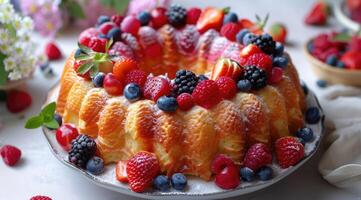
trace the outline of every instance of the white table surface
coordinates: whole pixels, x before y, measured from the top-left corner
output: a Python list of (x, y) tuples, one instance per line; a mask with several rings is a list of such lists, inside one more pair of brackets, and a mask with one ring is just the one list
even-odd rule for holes
[[(0, 200), (27, 200), (32, 196), (40, 194), (49, 196), (54, 200), (104, 200), (135, 199), (96, 186), (74, 171), (60, 163), (52, 154), (40, 129), (36, 130), (27, 130), (23, 128), (25, 117), (38, 113), (49, 88), (58, 81), (64, 61), (62, 60), (51, 64), (58, 77), (51, 79), (46, 79), (39, 71), (35, 74), (35, 78), (28, 83), (27, 87), (33, 98), (33, 106), (24, 113), (14, 115), (7, 113), (4, 103), (0, 103), (0, 121), (4, 122), (4, 127), (0, 131), (0, 144), (12, 144), (21, 148), (23, 154), (21, 163), (15, 167), (11, 168), (0, 162)], [(242, 17), (254, 18), (255, 13), (264, 16), (270, 12), (270, 22), (282, 21), (288, 28), (290, 45), (286, 47), (298, 69), (301, 77), (317, 93), (322, 92), (314, 85), (317, 79), (311, 71), (310, 66), (302, 52), (302, 47), (307, 38), (327, 29), (323, 28), (306, 27), (302, 21), (305, 13), (313, 2), (312, 0), (294, 1), (274, 0), (270, 1), (262, 0), (251, 0), (247, 1), (233, 0), (224, 1), (216, 0), (178, 0), (185, 6), (195, 5), (199, 6), (214, 5), (220, 7), (230, 6)], [(266, 189), (244, 196), (232, 199), (290, 199), (361, 200), (361, 193), (339, 189), (327, 183), (320, 175), (317, 169), (318, 162), (324, 148), (319, 151), (309, 162), (287, 178)], [(75, 48), (77, 32), (72, 31), (58, 36), (57, 41), (66, 56)], [(38, 36), (34, 36), (42, 45), (46, 41)], [(333, 20), (334, 27), (339, 27)], [(43, 49), (41, 44), (39, 49)]]

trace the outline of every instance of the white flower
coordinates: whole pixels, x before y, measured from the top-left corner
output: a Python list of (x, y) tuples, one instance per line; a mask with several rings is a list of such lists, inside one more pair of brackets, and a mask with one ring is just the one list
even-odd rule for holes
[(3, 63), (5, 67), (5, 70), (9, 72), (10, 71), (16, 68), (17, 62), (17, 60), (13, 57), (8, 57), (4, 59)]
[(21, 22), (21, 28), (28, 31), (31, 30), (33, 30), (34, 26), (32, 19), (29, 17), (24, 17), (22, 21)]
[(21, 72), (17, 71), (19, 70), (15, 70), (9, 73), (9, 79), (12, 80), (18, 80), (22, 78), (22, 76)]

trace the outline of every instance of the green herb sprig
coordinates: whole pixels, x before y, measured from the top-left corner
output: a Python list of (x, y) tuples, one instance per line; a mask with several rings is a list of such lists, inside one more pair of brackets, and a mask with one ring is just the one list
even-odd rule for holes
[(54, 118), (54, 116), (56, 108), (56, 104), (54, 101), (43, 108), (40, 113), (36, 116), (33, 116), (26, 121), (25, 128), (28, 129), (35, 129), (40, 127), (43, 126), (53, 129), (55, 129), (59, 128), (59, 124), (58, 123)]
[(263, 19), (258, 15), (256, 15), (256, 23), (261, 30), (263, 30), (267, 23), (269, 19), (269, 13), (268, 12), (264, 19)]

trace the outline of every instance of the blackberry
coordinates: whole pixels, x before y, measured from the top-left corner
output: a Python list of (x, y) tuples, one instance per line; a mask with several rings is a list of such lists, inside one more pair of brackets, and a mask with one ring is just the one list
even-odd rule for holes
[(272, 55), (276, 53), (276, 43), (273, 39), (269, 34), (264, 34), (260, 35), (256, 35), (253, 39), (252, 37), (251, 43), (255, 45), (260, 48), (263, 52), (269, 55)]
[(85, 135), (79, 135), (76, 139), (71, 142), (72, 146), (70, 151), (69, 152), (69, 161), (75, 165), (79, 167), (84, 169), (85, 168), (88, 161), (90, 159), (95, 155), (96, 149), (96, 145), (95, 141), (91, 138)]
[(172, 26), (177, 27), (181, 27), (186, 24), (187, 16), (187, 12), (186, 8), (183, 7), (178, 4), (173, 4), (169, 9), (166, 14), (168, 19), (168, 21)]
[(187, 93), (191, 94), (198, 83), (199, 79), (193, 72), (186, 70), (180, 70), (178, 71), (177, 71), (175, 80), (174, 81), (174, 86), (175, 94), (178, 95), (182, 94), (183, 93)]
[(266, 86), (267, 84), (267, 72), (255, 66), (249, 66), (245, 68), (244, 78), (247, 80), (251, 82), (251, 87), (256, 90), (260, 89)]

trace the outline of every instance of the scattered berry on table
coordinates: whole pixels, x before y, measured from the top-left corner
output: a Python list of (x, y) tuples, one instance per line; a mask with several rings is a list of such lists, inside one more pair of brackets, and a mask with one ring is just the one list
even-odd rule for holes
[(236, 37), (236, 41), (241, 44), (243, 44), (243, 39), (246, 34), (250, 32), (249, 31), (248, 29), (242, 29), (237, 33)]
[(205, 80), (209, 80), (209, 78), (203, 74), (202, 74), (198, 76), (198, 80), (201, 81)]
[(258, 35), (254, 36), (251, 40), (251, 43), (254, 44), (260, 48), (265, 53), (271, 55), (275, 53), (275, 46), (276, 44), (272, 37), (268, 34), (261, 34), (263, 35)]
[(309, 90), (305, 82), (302, 81), (301, 84), (301, 86), (305, 95), (308, 95), (309, 91)]
[(98, 175), (102, 173), (103, 173), (104, 169), (104, 162), (102, 158), (95, 156), (93, 157), (87, 162), (86, 166), (86, 170), (92, 174), (94, 175)]
[(336, 65), (338, 61), (338, 59), (336, 55), (331, 55), (326, 58), (326, 62), (327, 64), (332, 66), (336, 66)]
[(219, 89), (215, 81), (211, 80), (205, 80), (200, 82), (199, 82), (192, 94), (194, 102), (198, 105), (199, 105), (207, 109), (208, 109), (218, 104), (221, 100)]
[(246, 79), (242, 80), (239, 80), (237, 84), (237, 88), (242, 92), (248, 92), (252, 89), (252, 85), (250, 81)]
[(0, 148), (0, 154), (5, 164), (9, 166), (13, 166), (17, 164), (21, 157), (21, 150), (18, 148), (14, 146), (10, 145), (5, 145)]
[(45, 53), (49, 61), (50, 60), (57, 60), (61, 58), (62, 58), (62, 54), (58, 46), (53, 42), (49, 42), (49, 44), (48, 42), (45, 48)]
[(228, 23), (222, 26), (220, 33), (221, 35), (225, 37), (229, 40), (232, 41), (236, 41), (236, 36), (239, 31), (240, 31), (241, 27), (237, 23), (233, 23), (231, 22), (229, 23)]
[(65, 151), (69, 151), (71, 148), (71, 142), (78, 137), (79, 134), (77, 129), (74, 125), (70, 124), (62, 124), (56, 131), (56, 139), (59, 144)]
[(143, 11), (139, 13), (137, 17), (138, 21), (139, 20), (141, 24), (141, 26), (145, 26), (148, 25), (152, 18), (152, 17), (149, 12), (145, 11)]
[(191, 94), (185, 93), (183, 93), (177, 96), (177, 102), (180, 109), (186, 111), (190, 109), (194, 106), (193, 98)]
[(150, 186), (153, 181), (154, 178), (158, 175), (160, 168), (159, 169), (159, 164), (157, 158), (153, 153), (143, 151), (134, 155), (127, 161), (126, 168), (126, 172), (127, 172), (130, 189), (135, 192), (142, 192), (149, 186)]
[(113, 39), (114, 42), (122, 40), (121, 39), (121, 33), (122, 33), (120, 29), (121, 28), (115, 27), (113, 28), (107, 33), (106, 37), (109, 39)]
[(237, 14), (233, 12), (229, 12), (229, 13), (225, 15), (223, 20), (223, 24), (232, 23), (238, 23), (238, 18)]
[(258, 172), (257, 171), (257, 176), (260, 180), (265, 181), (272, 179), (273, 175), (273, 169), (271, 167), (265, 166), (261, 168), (260, 168)]
[(276, 42), (275, 49), (275, 55), (278, 56), (282, 56), (284, 51), (284, 47), (282, 43), (278, 42)]
[(183, 69), (176, 72), (176, 76), (174, 82), (174, 89), (177, 95), (184, 93), (188, 93), (191, 94), (197, 85), (198, 83), (198, 77), (193, 72), (186, 70)]
[(92, 81), (95, 87), (99, 87), (99, 88), (103, 87), (103, 86), (105, 75), (103, 72), (100, 72), (96, 74)]
[(315, 124), (318, 123), (321, 117), (319, 109), (316, 107), (311, 107), (307, 109), (306, 112), (305, 117), (306, 115), (306, 122), (311, 124)]
[(166, 24), (167, 24), (168, 20), (167, 16), (166, 15), (167, 10), (165, 8), (159, 7), (151, 11), (151, 13), (150, 13), (152, 17), (151, 22), (152, 27), (156, 29), (160, 28), (161, 27)]
[(186, 8), (185, 8), (178, 4), (172, 4), (166, 14), (168, 18), (168, 22), (173, 26), (178, 28), (181, 27), (186, 24), (187, 18), (187, 12)]
[(5, 102), (7, 98), (7, 94), (6, 91), (0, 90), (0, 102)]
[(245, 59), (245, 63), (241, 63), (242, 66), (256, 66), (261, 69), (262, 69), (268, 73), (270, 73), (272, 68), (272, 64), (273, 62), (271, 57), (264, 53), (256, 53), (251, 55)]
[(39, 195), (35, 196), (34, 196), (29, 200), (52, 200), (50, 197)]
[(237, 91), (237, 86), (235, 82), (232, 78), (224, 76), (220, 76), (216, 81), (216, 83), (219, 89), (221, 97), (225, 99), (230, 99), (234, 97), (236, 95)]
[(176, 98), (172, 97), (162, 96), (157, 101), (157, 105), (159, 109), (165, 112), (175, 112), (177, 110), (178, 106), (178, 104)]
[(100, 28), (98, 28), (100, 33), (104, 35), (107, 35), (109, 31), (115, 27), (116, 27), (116, 24), (112, 22), (107, 22), (103, 23), (103, 24), (98, 27)]
[(145, 84), (144, 89), (144, 97), (147, 99), (152, 100), (155, 102), (162, 96), (166, 96), (170, 94), (172, 89), (170, 84), (168, 80), (164, 78), (160, 77), (150, 77), (152, 78), (148, 78)]
[(147, 73), (141, 70), (136, 70), (138, 69), (134, 70), (133, 70), (126, 74), (125, 83), (126, 84), (134, 83), (143, 88), (147, 80), (148, 75), (147, 74)]
[(273, 65), (279, 67), (285, 68), (288, 64), (288, 58), (285, 56), (276, 56), (278, 57), (274, 57), (273, 60)]
[(7, 101), (6, 105), (9, 112), (14, 113), (18, 113), (23, 111), (29, 107), (32, 103), (32, 97), (26, 92), (24, 91), (12, 90), (7, 93)]
[(118, 161), (116, 165), (116, 179), (119, 181), (124, 183), (128, 183), (128, 179), (126, 169), (126, 161)]
[(262, 167), (272, 163), (272, 153), (268, 146), (267, 146), (264, 144), (260, 143), (256, 143), (249, 148), (245, 156), (244, 161), (244, 166), (249, 168), (253, 170), (254, 171), (256, 171)]
[(91, 158), (95, 155), (96, 149), (96, 144), (94, 140), (88, 136), (86, 135), (80, 134), (76, 139), (71, 142), (72, 146), (68, 156), (69, 156), (69, 161), (75, 165), (79, 167), (85, 169), (86, 165), (90, 158)]
[(270, 79), (269, 77), (268, 81), (270, 84), (274, 84), (280, 82), (282, 80), (283, 74), (283, 69), (279, 67), (273, 67), (271, 72)]
[(138, 34), (138, 30), (139, 30), (141, 26), (141, 22), (135, 17), (130, 15), (126, 17), (125, 17), (122, 22), (120, 28), (121, 26), (121, 31), (124, 32), (132, 34), (134, 36), (136, 36)]
[(167, 176), (163, 175), (158, 175), (153, 181), (153, 187), (158, 190), (164, 192), (169, 191), (170, 189), (170, 182)]
[(252, 43), (252, 42), (256, 36), (252, 33), (246, 33), (243, 38), (242, 43), (245, 47), (246, 46)]
[(104, 24), (102, 23), (109, 22), (111, 20), (109, 16), (108, 16), (103, 15), (99, 16), (97, 20), (97, 24), (98, 26)]
[(187, 24), (196, 24), (202, 12), (203, 11), (199, 8), (195, 7), (191, 8), (189, 8), (187, 12)]
[(253, 170), (247, 167), (243, 167), (241, 168), (240, 169), (240, 175), (242, 180), (248, 182), (252, 182), (254, 180), (255, 176), (255, 174)]
[(324, 25), (328, 22), (327, 21), (329, 14), (329, 7), (327, 3), (322, 1), (315, 3), (312, 7), (312, 8), (307, 14), (305, 18), (305, 23), (309, 25)]
[(214, 160), (212, 162), (211, 168), (212, 172), (216, 175), (215, 178), (215, 184), (219, 187), (223, 189), (232, 189), (237, 187), (240, 183), (240, 178), (239, 169), (232, 160), (228, 157), (222, 154), (221, 154), (217, 156), (216, 156)]
[(245, 70), (244, 77), (245, 79), (250, 81), (253, 89), (257, 90), (262, 88), (266, 86), (267, 84), (267, 72), (255, 66), (247, 66)]
[(176, 173), (172, 175), (171, 180), (171, 184), (174, 189), (181, 191), (185, 190), (185, 188), (187, 185), (187, 179), (185, 175), (181, 173)]
[(137, 84), (133, 83), (129, 83), (129, 85), (128, 83), (124, 89), (124, 95), (127, 100), (131, 102), (134, 102), (140, 99), (141, 95), (141, 89)]
[(111, 17), (111, 21), (115, 23), (118, 27), (120, 26), (122, 21), (123, 21), (124, 17), (125, 16), (119, 15), (114, 15)]
[(328, 84), (327, 81), (323, 80), (319, 79), (321, 80), (317, 80), (316, 83), (318, 87), (322, 88), (326, 88)]
[(272, 37), (274, 40), (275, 41), (279, 42), (283, 44), (286, 43), (287, 31), (287, 29), (285, 25), (280, 23), (275, 23), (270, 26), (269, 32)]
[(304, 156), (304, 147), (299, 141), (296, 137), (286, 136), (287, 137), (278, 138), (280, 139), (276, 140), (275, 145), (276, 157), (281, 168), (288, 168), (288, 167), (296, 165)]
[(123, 93), (124, 86), (122, 82), (117, 79), (112, 73), (109, 73), (105, 75), (103, 85), (104, 89), (106, 90), (108, 94), (113, 95), (115, 96), (120, 95)]
[(55, 113), (54, 116), (54, 118), (57, 122), (59, 126), (62, 126), (62, 122), (63, 124), (62, 119), (62, 118), (59, 114)]

